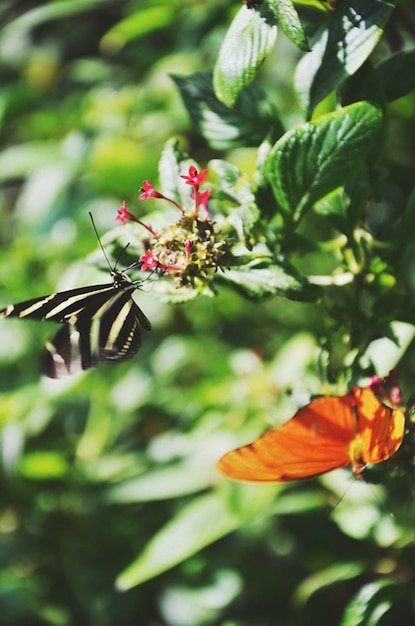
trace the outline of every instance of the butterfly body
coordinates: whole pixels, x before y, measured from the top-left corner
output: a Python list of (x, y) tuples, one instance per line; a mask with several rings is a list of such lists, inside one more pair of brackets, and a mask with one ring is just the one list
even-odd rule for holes
[(124, 273), (114, 269), (111, 273), (113, 283), (82, 287), (38, 298), (31, 299), (15, 305), (10, 305), (0, 311), (0, 317), (14, 317), (56, 322), (63, 325), (47, 344), (41, 363), (42, 373), (52, 378), (58, 378), (90, 368), (102, 363), (114, 363), (130, 359), (141, 347), (141, 335), (140, 326), (146, 330), (151, 330), (151, 323), (132, 298), (132, 294), (139, 287), (139, 282), (134, 282)]
[(219, 462), (217, 467), (220, 472), (233, 479), (250, 482), (284, 482), (317, 475), (351, 465), (354, 475), (359, 478), (368, 463), (379, 463), (387, 459), (396, 452), (402, 442), (404, 431), (404, 415), (400, 410), (387, 407), (380, 402), (370, 388), (363, 389), (356, 387), (351, 394), (343, 396), (330, 396), (318, 398), (298, 411), (296, 415), (280, 427), (267, 432), (254, 442), (225, 454)]

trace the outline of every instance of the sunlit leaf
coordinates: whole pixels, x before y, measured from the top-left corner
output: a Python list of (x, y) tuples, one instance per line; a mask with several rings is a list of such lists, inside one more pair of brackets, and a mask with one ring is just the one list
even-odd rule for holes
[(346, 183), (364, 160), (378, 139), (382, 121), (382, 114), (380, 109), (367, 102), (360, 102), (325, 116), (288, 132), (274, 145), (267, 159), (267, 173), (275, 196), (283, 212), (287, 214), (287, 219), (297, 222), (314, 203)]
[(277, 30), (275, 16), (266, 7), (265, 2), (259, 11), (250, 10), (244, 6), (239, 10), (226, 34), (222, 44), (214, 71), (214, 87), (217, 98), (227, 106), (232, 107), (245, 87), (252, 81), (261, 65), (274, 45), (277, 34)]
[(162, 29), (168, 25), (176, 11), (174, 4), (169, 5), (167, 4), (146, 8), (131, 14), (113, 26), (103, 37), (101, 41), (101, 47), (106, 53), (115, 54), (124, 46), (131, 41), (138, 39), (151, 33)]
[(242, 266), (225, 270), (218, 275), (217, 279), (231, 284), (238, 290), (245, 295), (252, 298), (259, 299), (275, 295), (303, 301), (312, 301), (317, 299), (320, 293), (320, 289), (316, 286), (308, 283), (306, 279), (291, 274), (282, 267), (275, 265), (265, 264), (261, 267), (261, 263), (257, 262), (250, 265)]
[(400, 583), (393, 579), (389, 578), (385, 578), (365, 585), (362, 587), (348, 605), (339, 626), (369, 626), (376, 624), (397, 624), (411, 623), (414, 616), (413, 600), (411, 591), (404, 583)]
[(179, 466), (168, 466), (162, 469), (149, 471), (145, 475), (122, 482), (111, 488), (107, 493), (108, 502), (117, 503), (154, 501), (173, 498), (186, 495), (200, 491), (209, 487), (212, 477), (212, 473), (211, 469), (204, 470), (181, 465)]
[(42, 480), (59, 478), (68, 473), (68, 464), (65, 458), (60, 453), (53, 451), (38, 451), (36, 452), (27, 453), (21, 458), (20, 465), (20, 472), (27, 478), (35, 480)]
[(24, 13), (11, 22), (3, 29), (0, 35), (0, 55), (5, 59), (12, 61), (9, 51), (14, 49), (14, 40), (26, 37), (30, 30), (45, 23), (61, 19), (88, 12), (101, 5), (110, 4), (111, 0), (62, 0), (58, 2), (50, 2), (34, 8)]
[(342, 581), (346, 581), (357, 577), (365, 571), (365, 563), (357, 561), (351, 561), (336, 564), (329, 567), (320, 569), (316, 574), (310, 576), (303, 581), (297, 589), (295, 594), (296, 600), (304, 604), (307, 602), (312, 595), (326, 587), (334, 586), (338, 584)]
[(153, 537), (136, 560), (131, 563), (117, 578), (116, 585), (119, 590), (125, 591), (171, 568), (248, 521), (254, 519), (260, 511), (265, 510), (275, 496), (277, 488), (261, 487), (247, 487), (239, 493), (240, 503), (237, 509), (231, 510), (224, 506), (224, 501), (218, 492), (199, 497), (185, 507)]
[(310, 49), (305, 31), (298, 14), (291, 0), (269, 0), (269, 5), (271, 9), (275, 14), (282, 29), (288, 38), (303, 51), (309, 51)]
[(255, 85), (251, 85), (244, 90), (234, 108), (230, 109), (218, 100), (213, 90), (212, 77), (207, 73), (198, 73), (185, 78), (174, 75), (175, 81), (179, 88), (183, 99), (196, 130), (204, 137), (211, 147), (221, 150), (227, 149), (242, 145), (247, 146), (258, 146), (266, 136), (277, 137), (281, 134), (281, 126), (274, 107), (260, 88)]
[(383, 33), (385, 25), (396, 5), (398, 0), (352, 0), (348, 2), (341, 2), (331, 14), (327, 24), (322, 26), (318, 35), (312, 43), (312, 51), (303, 57), (297, 68), (296, 77), (296, 86), (301, 96), (304, 108), (309, 116), (317, 104), (332, 91), (338, 88), (345, 79), (353, 74), (360, 68), (376, 46)]
[(182, 152), (178, 140), (174, 138), (166, 143), (161, 154), (159, 162), (159, 171), (160, 187), (163, 194), (167, 197), (174, 200), (184, 207), (188, 208), (193, 205), (193, 201), (190, 197), (191, 193), (189, 186), (181, 177), (182, 174), (187, 174), (189, 166), (192, 165), (200, 169), (194, 159), (191, 159)]

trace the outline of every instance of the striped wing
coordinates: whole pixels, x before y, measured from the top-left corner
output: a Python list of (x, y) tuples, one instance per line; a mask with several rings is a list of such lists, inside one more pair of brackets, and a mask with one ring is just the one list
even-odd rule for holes
[(141, 345), (140, 325), (147, 330), (151, 329), (150, 322), (131, 297), (136, 285), (128, 279), (124, 279), (117, 276), (113, 283), (79, 288), (26, 301), (15, 305), (11, 305), (0, 311), (0, 317), (12, 316), (22, 318), (53, 321), (64, 324), (47, 344), (41, 363), (42, 373), (52, 378), (58, 378), (90, 368), (102, 363), (115, 363), (129, 359), (137, 352)]

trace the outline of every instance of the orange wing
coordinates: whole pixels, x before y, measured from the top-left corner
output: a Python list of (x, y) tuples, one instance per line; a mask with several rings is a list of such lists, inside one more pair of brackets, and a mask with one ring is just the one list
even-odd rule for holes
[(370, 389), (356, 388), (353, 393), (342, 396), (330, 396), (319, 398), (298, 411), (296, 415), (280, 427), (270, 431), (251, 444), (227, 453), (218, 463), (217, 469), (231, 479), (252, 482), (283, 482), (317, 475), (335, 469), (351, 465), (356, 476), (360, 477), (366, 463), (377, 463), (387, 459), (398, 449), (403, 439), (404, 427), (404, 417), (402, 412), (382, 405)]
[(283, 482), (316, 475), (338, 468), (345, 467), (351, 463), (349, 452), (350, 444), (358, 434), (358, 423), (351, 403), (350, 396), (346, 395), (341, 397), (329, 396), (317, 399), (298, 411), (296, 415), (280, 427), (266, 433), (253, 443), (230, 452), (220, 459), (216, 469), (230, 478), (238, 480), (256, 482)]
[(403, 412), (397, 409), (392, 409), (382, 404), (376, 397), (370, 388), (354, 388), (353, 393), (356, 402), (359, 424), (359, 429), (362, 439), (362, 459), (364, 463), (370, 463), (374, 464), (379, 463), (388, 459), (397, 451), (401, 444), (404, 436), (405, 420)]

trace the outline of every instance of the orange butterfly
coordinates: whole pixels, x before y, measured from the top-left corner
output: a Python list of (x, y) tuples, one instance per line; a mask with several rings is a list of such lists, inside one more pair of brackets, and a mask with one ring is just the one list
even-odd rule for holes
[(403, 440), (405, 420), (403, 412), (383, 405), (377, 398), (371, 388), (363, 388), (355, 387), (351, 393), (343, 396), (327, 396), (316, 399), (298, 411), (294, 417), (280, 427), (267, 432), (254, 442), (225, 454), (218, 462), (217, 469), (227, 477), (236, 480), (255, 482), (283, 482), (313, 476), (350, 465), (356, 477), (360, 479), (367, 463), (377, 464), (388, 459), (398, 450)]

